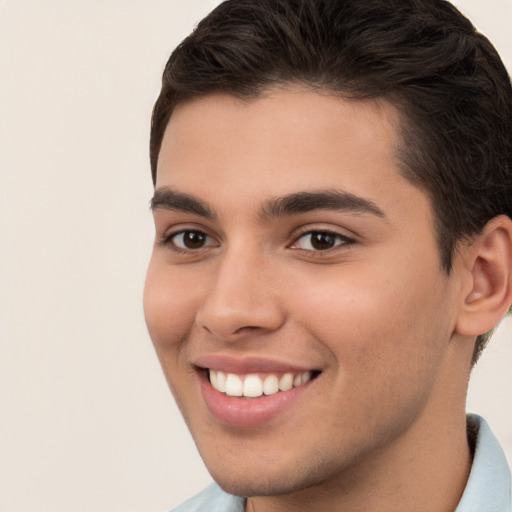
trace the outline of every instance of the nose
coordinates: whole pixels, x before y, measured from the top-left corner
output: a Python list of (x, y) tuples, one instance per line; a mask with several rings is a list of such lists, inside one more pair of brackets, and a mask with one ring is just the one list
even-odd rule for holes
[(200, 328), (204, 329), (216, 338), (223, 341), (235, 341), (243, 338), (249, 334), (254, 335), (272, 332), (278, 329), (283, 323), (285, 318), (284, 309), (278, 297), (279, 293), (279, 285), (275, 277), (271, 262), (264, 262), (265, 257), (248, 256), (245, 251), (240, 250), (225, 255), (217, 261), (211, 277), (205, 299), (196, 316), (196, 321)]

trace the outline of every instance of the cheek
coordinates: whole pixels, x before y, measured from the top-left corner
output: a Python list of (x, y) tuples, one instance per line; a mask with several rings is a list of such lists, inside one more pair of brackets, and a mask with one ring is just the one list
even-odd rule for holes
[(186, 290), (192, 290), (190, 286), (183, 282), (185, 278), (177, 272), (171, 272), (163, 266), (152, 260), (148, 269), (144, 291), (144, 312), (148, 330), (158, 355), (161, 358), (163, 352), (174, 350), (187, 335), (194, 323), (195, 314), (194, 299)]
[(183, 357), (183, 349), (187, 346), (184, 342), (188, 337), (194, 324), (195, 316), (194, 299), (186, 293), (194, 289), (180, 272), (170, 272), (168, 267), (152, 260), (148, 269), (144, 291), (144, 311), (147, 327), (166, 380), (180, 410), (187, 421), (186, 409), (183, 404), (195, 402), (188, 396), (192, 388), (190, 384), (191, 375), (182, 361)]
[[(374, 279), (338, 280), (337, 284), (332, 280), (311, 282), (311, 294), (304, 290), (294, 304), (302, 326), (330, 351), (332, 364), (327, 369), (333, 393), (327, 393), (323, 409), (318, 413), (319, 417), (331, 418), (333, 429), (351, 432), (355, 439), (364, 433), (360, 425), (365, 425), (365, 432), (381, 432), (385, 437), (398, 425), (404, 425), (419, 414), (431, 395), (445, 350), (449, 330), (438, 314), (443, 305), (435, 300), (436, 293), (424, 283), (411, 283), (410, 279), (402, 280), (373, 277)], [(331, 411), (338, 411), (334, 416)]]
[(449, 337), (450, 332), (444, 309), (442, 288), (438, 289), (441, 280), (422, 276), (407, 275), (402, 272), (391, 274), (392, 268), (373, 273), (363, 267), (358, 272), (355, 266), (345, 273), (303, 281), (302, 292), (295, 300), (294, 306), (303, 325), (328, 347), (339, 365), (356, 368), (360, 372), (368, 371), (371, 377), (381, 374), (388, 367), (390, 372), (402, 364), (415, 365), (417, 360), (426, 358), (437, 359), (441, 342)]

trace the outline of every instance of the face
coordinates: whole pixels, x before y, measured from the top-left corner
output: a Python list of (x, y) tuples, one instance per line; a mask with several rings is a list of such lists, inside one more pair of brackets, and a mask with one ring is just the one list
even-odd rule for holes
[(246, 103), (230, 96), (213, 95), (182, 105), (173, 113), (161, 147), (153, 205), (156, 239), (145, 288), (145, 311), (148, 327), (166, 378), (206, 464), (215, 479), (229, 492), (243, 496), (284, 494), (345, 480), (409, 444), (443, 409), (450, 384), (446, 379), (450, 341), (454, 330), (457, 295), (456, 270), (449, 276), (442, 270), (427, 196), (400, 176), (396, 157), (398, 116), (391, 105), (343, 100), (300, 90), (274, 91)]

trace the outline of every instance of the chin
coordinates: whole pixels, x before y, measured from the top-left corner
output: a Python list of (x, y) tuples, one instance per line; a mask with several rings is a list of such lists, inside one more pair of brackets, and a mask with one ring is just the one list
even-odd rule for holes
[(303, 482), (297, 482), (290, 478), (282, 478), (278, 480), (274, 478), (255, 478), (251, 475), (246, 475), (234, 478), (214, 475), (214, 479), (221, 488), (226, 492), (235, 496), (250, 497), (278, 496), (291, 494), (299, 491), (311, 486)]
[(319, 485), (331, 479), (344, 470), (333, 467), (332, 461), (326, 461), (322, 464), (312, 467), (310, 459), (307, 466), (301, 467), (294, 463), (293, 469), (282, 467), (278, 468), (274, 466), (271, 470), (264, 467), (252, 469), (246, 465), (242, 468), (235, 465), (228, 468), (208, 468), (213, 478), (224, 491), (235, 496), (248, 497), (281, 496), (294, 494)]

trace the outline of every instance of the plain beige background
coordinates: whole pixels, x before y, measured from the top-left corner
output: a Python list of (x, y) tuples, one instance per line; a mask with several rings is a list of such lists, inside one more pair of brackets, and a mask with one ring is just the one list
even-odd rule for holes
[[(208, 0), (0, 0), (0, 434), (0, 512), (91, 512), (165, 511), (203, 487), (209, 480), (162, 377), (144, 325), (141, 302), (144, 274), (152, 243), (152, 227), (148, 204), (152, 192), (147, 149), (151, 106), (158, 92), (161, 72), (170, 51), (217, 2)], [(470, 392), (469, 408), (485, 415), (512, 457), (512, 371), (512, 323), (509, 319), (501, 329), (476, 370)], [(512, 70), (512, 0), (462, 0), (457, 3), (495, 43)]]

